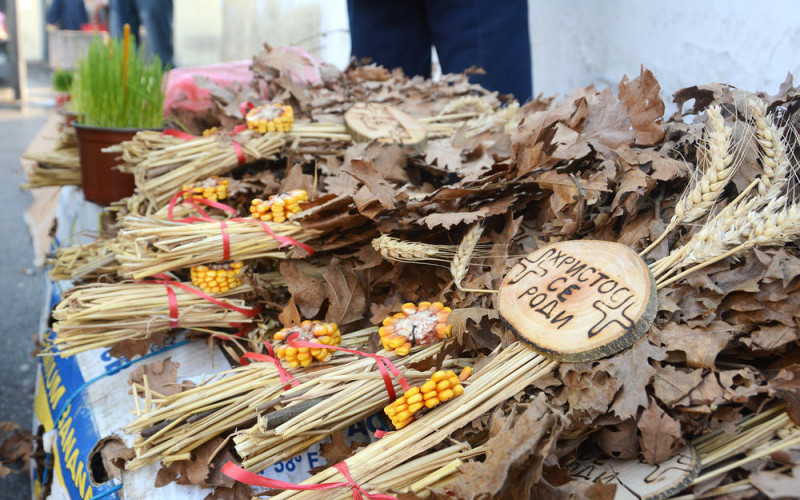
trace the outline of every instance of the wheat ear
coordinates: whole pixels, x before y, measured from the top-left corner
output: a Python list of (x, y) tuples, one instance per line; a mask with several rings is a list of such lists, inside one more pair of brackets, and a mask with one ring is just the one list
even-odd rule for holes
[(495, 292), (492, 290), (470, 289), (461, 287), (461, 282), (466, 276), (473, 253), (483, 231), (483, 227), (481, 223), (476, 223), (469, 228), (460, 243), (456, 251), (450, 266), (450, 270), (455, 284), (459, 290), (469, 292)]
[(773, 121), (767, 116), (765, 103), (760, 100), (750, 100), (748, 104), (753, 116), (757, 142), (761, 150), (760, 158), (764, 174), (758, 187), (759, 195), (768, 196), (780, 191), (785, 186), (790, 168), (790, 163), (780, 131)]
[(375, 250), (388, 260), (411, 262), (417, 262), (423, 260), (441, 260), (440, 251), (436, 246), (423, 243), (405, 241), (385, 235), (381, 236), (372, 240), (372, 245)]
[(658, 283), (657, 289), (660, 289), (702, 268), (729, 257), (740, 256), (756, 246), (769, 246), (786, 243), (800, 236), (800, 207), (796, 204), (786, 205), (786, 197), (781, 197), (778, 203), (783, 204), (783, 208), (777, 211), (765, 209), (760, 212), (748, 214), (747, 219), (751, 230), (748, 238), (741, 243), (690, 268), (669, 279), (664, 279)]
[(706, 160), (707, 166), (692, 188), (685, 192), (676, 205), (674, 214), (661, 236), (639, 254), (645, 255), (658, 245), (671, 231), (680, 224), (694, 221), (708, 213), (729, 181), (736, 168), (734, 161), (734, 156), (731, 152), (731, 141), (733, 129), (725, 126), (719, 106), (711, 106), (706, 111), (708, 119), (706, 133), (707, 151)]

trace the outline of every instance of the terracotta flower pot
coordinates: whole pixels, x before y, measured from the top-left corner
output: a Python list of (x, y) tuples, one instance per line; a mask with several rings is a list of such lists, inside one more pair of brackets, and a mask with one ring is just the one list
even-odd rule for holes
[(85, 199), (101, 205), (107, 205), (133, 194), (135, 188), (134, 175), (123, 173), (115, 168), (119, 163), (117, 153), (102, 153), (103, 148), (129, 140), (137, 133), (139, 129), (121, 129), (85, 126), (73, 121), (78, 145), (81, 171), (81, 186), (83, 190)]

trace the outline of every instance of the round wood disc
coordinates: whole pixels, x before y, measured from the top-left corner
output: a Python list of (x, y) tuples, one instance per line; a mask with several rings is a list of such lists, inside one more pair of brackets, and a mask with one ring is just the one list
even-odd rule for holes
[(344, 117), (345, 123), (350, 133), (358, 140), (368, 141), (375, 140), (386, 143), (394, 143), (412, 147), (421, 147), (427, 137), (427, 129), (409, 115), (394, 107), (377, 103), (357, 103), (345, 112)]
[(659, 464), (653, 465), (649, 464), (642, 459), (615, 459), (607, 457), (598, 450), (578, 453), (575, 461), (567, 466), (573, 477), (603, 484), (618, 484), (614, 500), (658, 500), (668, 498), (685, 489), (697, 476), (702, 467), (696, 449), (689, 443), (681, 453)]
[(657, 310), (657, 299), (655, 281), (647, 266), (633, 250), (623, 244), (591, 240), (559, 242), (539, 249), (520, 260), (509, 272), (500, 288), (499, 301), (499, 314), (518, 337), (553, 359), (572, 362), (593, 360), (612, 355), (628, 347), (645, 334), (654, 320)]

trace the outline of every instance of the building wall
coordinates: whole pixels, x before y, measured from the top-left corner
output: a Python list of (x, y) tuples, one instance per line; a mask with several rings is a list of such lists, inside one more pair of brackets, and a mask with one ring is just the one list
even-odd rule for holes
[[(675, 0), (668, 2), (633, 0), (528, 0), (533, 54), (535, 92), (547, 95), (569, 93), (573, 88), (590, 84), (615, 88), (623, 75), (636, 76), (641, 64), (652, 70), (662, 85), (662, 96), (668, 103), (674, 91), (686, 86), (717, 81), (729, 83), (748, 90), (760, 90), (775, 93), (788, 72), (800, 74), (800, 10), (794, 0), (771, 0), (757, 4), (744, 0)], [(350, 48), (345, 0), (175, 0), (174, 30), (177, 64), (185, 66), (251, 58), (265, 42), (275, 45), (294, 44), (339, 67), (347, 65)], [(20, 0), (26, 59), (42, 59), (41, 20), (41, 0)]]

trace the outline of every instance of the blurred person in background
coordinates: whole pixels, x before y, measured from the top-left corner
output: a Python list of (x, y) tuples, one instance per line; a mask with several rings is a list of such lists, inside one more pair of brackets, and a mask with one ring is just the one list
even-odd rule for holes
[(122, 37), (124, 24), (130, 24), (131, 33), (135, 35), (137, 46), (140, 42), (139, 38), (140, 28), (143, 24), (147, 35), (145, 47), (148, 52), (160, 57), (162, 64), (174, 67), (173, 54), (172, 24), (173, 18), (173, 0), (110, 0), (110, 27), (111, 35), (115, 37)]
[(532, 98), (532, 71), (527, 0), (473, 0), (348, 0), (348, 12), (352, 44), (351, 54), (359, 58), (366, 57), (389, 69), (400, 66), (408, 76), (421, 75), (427, 78), (431, 76), (431, 46), (435, 47), (443, 73), (459, 73), (473, 66), (486, 70), (486, 75), (470, 75), (470, 81), (504, 94), (512, 93), (521, 103)]
[(46, 19), (47, 24), (62, 30), (81, 30), (82, 25), (89, 22), (88, 14), (83, 0), (53, 0), (47, 12)]

